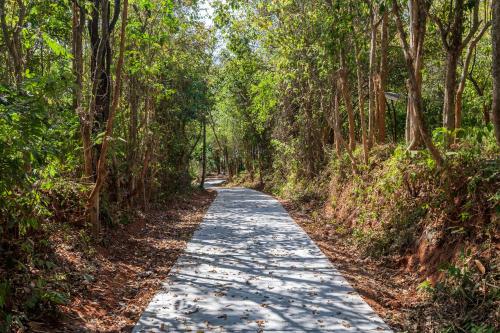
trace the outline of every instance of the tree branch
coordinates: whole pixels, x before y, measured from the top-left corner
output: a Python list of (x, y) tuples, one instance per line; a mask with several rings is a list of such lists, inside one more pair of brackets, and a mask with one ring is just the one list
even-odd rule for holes
[(448, 35), (450, 31), (449, 27), (445, 28), (443, 23), (441, 19), (438, 17), (429, 13), (429, 17), (434, 21), (437, 26), (440, 33), (440, 36), (445, 49), (449, 49), (450, 47), (448, 40)]
[(112, 32), (115, 27), (116, 24), (119, 17), (120, 11), (120, 0), (115, 0), (114, 5), (114, 10), (113, 17), (110, 23), (109, 28), (109, 32)]

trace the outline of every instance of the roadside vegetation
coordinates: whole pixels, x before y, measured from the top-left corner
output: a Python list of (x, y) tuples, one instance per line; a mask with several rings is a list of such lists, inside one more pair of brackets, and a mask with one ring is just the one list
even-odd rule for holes
[[(495, 99), (495, 55), (489, 51), (495, 38), (495, 1), (476, 1), (340, 2), (336, 1), (280, 2), (255, 1), (237, 6), (220, 5), (218, 16), (227, 45), (221, 57), (223, 75), (215, 90), (219, 140), (224, 143), (226, 170), (233, 183), (260, 189), (281, 198), (292, 214), (334, 262), (345, 261), (370, 268), (364, 273), (352, 274), (352, 265), (341, 265), (340, 269), (386, 320), (399, 330), (411, 332), (497, 332), (500, 328), (499, 269), (500, 157)], [(383, 275), (388, 283), (376, 279)], [(345, 249), (341, 255), (335, 248)]]
[[(147, 257), (146, 243), (151, 241), (168, 251), (163, 260), (174, 262), (214, 196), (197, 188), (209, 173), (224, 174), (231, 183), (255, 187), (281, 198), (308, 233), (333, 260), (351, 257), (358, 266), (366, 263), (371, 277), (384, 276), (394, 284), (373, 284), (368, 288), (386, 297), (374, 297), (375, 308), (397, 330), (411, 332), (460, 332), (491, 333), (500, 331), (500, 0), (404, 0), (357, 1), (323, 0), (180, 1), (164, 0), (58, 0), (54, 1), (0, 0), (0, 331), (44, 331), (67, 327), (91, 330), (128, 330), (170, 266), (155, 272), (156, 259)], [(165, 244), (146, 235), (165, 225)], [(360, 272), (350, 273), (341, 267), (351, 281), (361, 291)], [(119, 284), (125, 289), (111, 296), (105, 290)], [(345, 253), (328, 254), (337, 244)], [(129, 267), (119, 262), (139, 260)]]

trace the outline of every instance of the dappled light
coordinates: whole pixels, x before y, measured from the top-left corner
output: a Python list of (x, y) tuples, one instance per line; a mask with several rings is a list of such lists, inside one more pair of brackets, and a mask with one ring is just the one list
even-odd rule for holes
[(293, 221), (279, 203), (271, 197), (255, 191), (241, 188), (218, 189), (218, 196), (205, 217), (203, 224), (194, 234), (185, 252), (177, 262), (163, 288), (154, 298), (141, 317), (133, 332), (160, 331), (160, 326), (167, 330), (183, 331), (188, 330), (215, 330), (220, 327), (223, 331), (234, 332), (247, 330), (277, 332), (293, 331), (378, 332), (390, 332), (383, 322), (361, 298), (301, 229)]
[(0, 0), (0, 333), (49, 332), (339, 332), (500, 333), (500, 0)]

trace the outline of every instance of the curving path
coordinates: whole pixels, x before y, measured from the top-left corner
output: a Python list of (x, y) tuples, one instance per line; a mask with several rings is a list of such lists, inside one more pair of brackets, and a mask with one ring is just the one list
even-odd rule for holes
[(253, 190), (241, 188), (217, 188), (218, 195), (207, 213), (201, 226), (195, 233), (186, 250), (173, 268), (168, 279), (143, 313), (133, 332), (392, 332), (388, 327), (351, 287), (301, 228), (291, 218), (278, 201), (269, 196)]

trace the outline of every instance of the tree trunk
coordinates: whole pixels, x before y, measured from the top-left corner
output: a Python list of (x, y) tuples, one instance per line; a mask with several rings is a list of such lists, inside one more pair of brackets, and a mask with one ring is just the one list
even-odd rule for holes
[[(438, 17), (432, 16), (437, 25), (440, 32), (443, 46), (446, 52), (445, 75), (445, 86), (443, 108), (443, 126), (449, 131), (445, 135), (445, 146), (449, 146), (453, 137), (457, 122), (456, 116), (457, 76), (458, 61), (464, 47), (469, 43), (479, 27), (479, 5), (480, 1), (475, 1), (472, 13), (472, 23), (468, 34), (463, 40), (463, 25), (465, 13), (465, 0), (455, 0), (454, 3), (452, 16), (447, 24), (443, 23)], [(461, 111), (461, 104), (458, 110)]]
[(153, 99), (149, 96), (145, 98), (145, 104), (144, 108), (145, 112), (144, 119), (145, 137), (144, 139), (146, 148), (145, 150), (140, 177), (140, 183), (143, 209), (146, 213), (149, 209), (148, 204), (148, 198), (147, 194), (149, 193), (147, 186), (147, 179), (149, 168), (153, 147), (153, 139), (149, 129), (153, 115), (153, 109), (154, 103), (150, 100)]
[(384, 144), (386, 136), (385, 118), (386, 112), (386, 103), (385, 94), (388, 71), (388, 11), (385, 11), (382, 18), (381, 27), (381, 35), (380, 58), (380, 70), (378, 80), (379, 83), (378, 88), (377, 104), (378, 108), (377, 117), (377, 141)]
[[(90, 71), (92, 83), (92, 97), (90, 111), (93, 117), (92, 126), (92, 131), (95, 136), (100, 135), (105, 129), (105, 125), (110, 113), (111, 99), (111, 72), (112, 52), (110, 44), (110, 36), (114, 28), (114, 24), (118, 17), (120, 1), (115, 0), (115, 12), (113, 18), (110, 20), (110, 0), (93, 0), (93, 6), (89, 23), (89, 28), (91, 52), (91, 62)], [(93, 165), (94, 175), (97, 171), (97, 165), (102, 149), (100, 144), (93, 145)]]
[(451, 134), (455, 129), (455, 96), (457, 84), (456, 76), (458, 64), (458, 59), (460, 54), (459, 50), (454, 49), (447, 52), (446, 63), (445, 86), (444, 96), (443, 115), (443, 125), (450, 133), (445, 135), (445, 146), (448, 146), (453, 135)]
[(129, 204), (132, 204), (132, 196), (131, 194), (135, 192), (136, 182), (136, 176), (134, 173), (134, 165), (136, 164), (138, 147), (137, 142), (138, 116), (140, 96), (138, 79), (133, 74), (129, 79), (129, 109), (130, 113), (129, 118), (127, 152), (127, 165), (126, 165), (128, 177), (128, 190)]
[[(408, 2), (410, 15), (410, 43), (409, 48), (415, 52), (414, 59), (414, 66), (413, 71), (418, 85), (417, 89), (421, 91), (422, 78), (421, 71), (423, 59), (422, 58), (423, 39), (420, 32), (422, 29), (422, 24), (425, 31), (426, 19), (424, 22), (420, 22), (419, 18), (420, 13), (419, 6), (415, 3), (416, 1), (409, 0)], [(423, 141), (418, 128), (414, 113), (415, 105), (412, 104), (414, 100), (411, 96), (412, 94), (412, 90), (410, 80), (407, 81), (408, 96), (407, 119), (407, 139), (408, 149), (419, 149), (423, 147)]]
[[(457, 85), (457, 79), (456, 81), (458, 63), (458, 59), (461, 53), (463, 28), (464, 0), (457, 0), (454, 9), (453, 24), (448, 28), (448, 34), (441, 30), (443, 43), (447, 52), (446, 60), (444, 102), (443, 109), (443, 125), (449, 132), (453, 132), (455, 129), (455, 97)], [(455, 135), (450, 135), (446, 132), (445, 139), (445, 146), (449, 146), (451, 138)], [(450, 36), (450, 42), (446, 39), (449, 32)]]
[(356, 42), (355, 44), (356, 59), (357, 71), (357, 78), (358, 100), (358, 105), (361, 127), (362, 140), (364, 163), (367, 164), (368, 162), (368, 157), (369, 151), (367, 139), (366, 128), (366, 123), (364, 111), (364, 97), (362, 79), (362, 73), (360, 53)]
[(229, 156), (227, 145), (225, 145), (224, 148), (225, 172), (227, 175), (230, 181), (232, 180), (232, 175), (233, 177), (231, 163)]
[(340, 102), (339, 103), (340, 98), (339, 89), (338, 90), (339, 85), (336, 81), (336, 86), (333, 98), (332, 121), (332, 126), (334, 133), (334, 141), (335, 145), (336, 153), (339, 159), (341, 158), (341, 146), (340, 139), (341, 141), (340, 123), (338, 111)]
[(259, 147), (257, 153), (258, 164), (259, 172), (259, 185), (261, 186), (264, 184), (263, 179), (263, 172), (264, 172), (263, 168), (262, 157), (262, 150), (259, 145)]
[(75, 111), (79, 117), (80, 123), (80, 130), (82, 138), (84, 165), (84, 173), (83, 175), (86, 181), (91, 181), (93, 173), (92, 168), (92, 155), (91, 128), (92, 118), (83, 106), (83, 33), (85, 22), (85, 12), (82, 6), (81, 8), (76, 0), (74, 0), (72, 8), (73, 12), (72, 31), (73, 74), (75, 75), (75, 81), (73, 102), (73, 106)]
[(494, 131), (497, 143), (500, 147), (500, 0), (493, 0), (492, 3), (493, 12), (492, 41), (492, 67), (493, 85), (493, 89), (492, 96), (493, 94), (492, 113), (492, 122), (494, 127)]
[(376, 61), (376, 53), (377, 31), (375, 12), (374, 9), (371, 9), (370, 27), (371, 27), (370, 49), (369, 64), (369, 104), (368, 127), (368, 144), (370, 148), (373, 145), (375, 137), (376, 123), (376, 100), (374, 82), (375, 71)]
[[(458, 86), (455, 96), (455, 129), (461, 128), (462, 114), (462, 100), (463, 94), (466, 84), (469, 67), (472, 57), (472, 55), (478, 43), (491, 24), (491, 21), (488, 21), (483, 27), (479, 34), (472, 40), (467, 49), (463, 66), (462, 72)], [(455, 135), (455, 141), (457, 138)]]
[(205, 179), (206, 175), (206, 115), (203, 120), (203, 138), (202, 165), (202, 171), (200, 184), (200, 188), (203, 188), (204, 186)]
[(116, 70), (116, 77), (113, 95), (113, 100), (110, 111), (109, 118), (107, 122), (102, 145), (97, 167), (96, 181), (87, 203), (87, 208), (90, 213), (90, 221), (93, 227), (94, 236), (99, 237), (101, 229), (101, 226), (99, 214), (99, 208), (100, 192), (105, 182), (106, 174), (106, 154), (111, 136), (113, 131), (113, 124), (119, 102), (121, 89), (121, 77), (123, 64), (124, 60), (126, 31), (128, 10), (128, 0), (124, 0), (123, 7), (121, 29), (120, 44), (119, 55)]
[[(146, 213), (148, 210), (148, 200), (147, 196), (148, 190), (147, 191), (146, 181), (149, 167), (151, 151), (151, 142), (148, 142), (147, 145), (144, 157), (143, 164), (141, 172), (141, 178), (142, 202), (143, 209)], [(149, 141), (151, 140), (150, 138)]]
[(340, 128), (339, 113), (339, 103), (340, 97), (337, 91), (342, 90), (341, 86), (344, 85), (340, 82), (339, 82), (336, 89), (334, 103), (333, 115), (334, 117), (333, 122), (334, 132), (337, 149), (337, 153), (339, 157), (341, 152), (340, 147), (345, 147), (347, 153), (350, 159), (353, 173), (357, 174), (357, 164), (352, 152), (350, 148), (345, 142), (342, 135)]
[(395, 14), (397, 27), (402, 46), (404, 52), (406, 65), (409, 77), (409, 101), (412, 107), (412, 115), (421, 137), (434, 160), (439, 168), (444, 167), (444, 160), (439, 151), (434, 145), (425, 124), (423, 114), (423, 105), (421, 93), (421, 75), (424, 41), (426, 30), (426, 22), (428, 7), (424, 0), (409, 0), (410, 14), (412, 24), (410, 29), (417, 43), (410, 46), (407, 40), (406, 33), (404, 29), (397, 0), (393, 0), (393, 10)]
[(351, 98), (349, 86), (347, 66), (344, 54), (342, 48), (340, 52), (341, 62), (340, 79), (341, 85), (341, 89), (346, 109), (348, 115), (349, 135), (349, 147), (351, 151), (354, 151), (356, 146), (355, 133), (355, 126), (354, 115)]
[(0, 26), (2, 31), (2, 35), (14, 73), (14, 82), (17, 88), (20, 88), (23, 78), (25, 65), (22, 44), (22, 30), (27, 13), (27, 9), (23, 1), (16, 1), (19, 7), (17, 15), (18, 19), (15, 23), (13, 29), (10, 29), (6, 19), (7, 15), (5, 5), (5, 0), (0, 0)]

